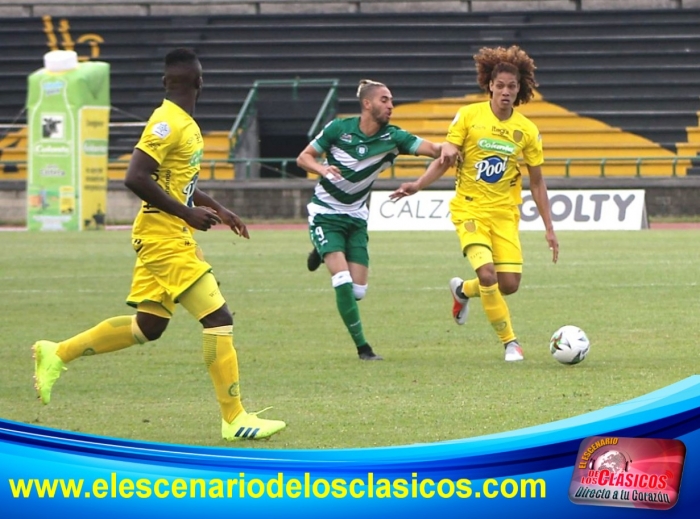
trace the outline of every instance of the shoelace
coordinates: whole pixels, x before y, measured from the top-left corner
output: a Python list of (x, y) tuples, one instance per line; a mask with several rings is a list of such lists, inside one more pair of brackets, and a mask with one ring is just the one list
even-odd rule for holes
[(258, 415), (264, 412), (273, 408), (273, 406), (269, 406), (259, 411), (255, 412), (248, 413), (248, 414), (257, 416)]

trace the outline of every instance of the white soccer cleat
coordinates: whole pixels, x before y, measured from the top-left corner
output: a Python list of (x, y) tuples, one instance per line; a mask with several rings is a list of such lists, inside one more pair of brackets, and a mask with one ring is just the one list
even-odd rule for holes
[(524, 360), (523, 350), (516, 340), (508, 342), (505, 346), (505, 362), (515, 362)]
[(458, 277), (450, 279), (449, 286), (454, 300), (452, 314), (455, 321), (458, 325), (462, 325), (466, 323), (469, 312), (468, 304), (469, 306), (469, 298), (463, 297), (457, 295), (457, 290), (461, 288), (464, 282), (464, 280)]

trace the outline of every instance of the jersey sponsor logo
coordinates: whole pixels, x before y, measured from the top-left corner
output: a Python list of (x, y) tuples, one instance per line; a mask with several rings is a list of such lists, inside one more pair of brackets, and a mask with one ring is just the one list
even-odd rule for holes
[(188, 139), (186, 145), (188, 146), (192, 144), (192, 143), (196, 141), (198, 143), (202, 142), (201, 134), (199, 133), (197, 133)]
[(509, 155), (513, 155), (516, 151), (516, 147), (509, 142), (501, 140), (495, 139), (481, 138), (477, 143), (477, 145), (480, 149), (488, 151), (498, 152)]
[(167, 122), (160, 122), (153, 126), (152, 133), (162, 139), (166, 138), (171, 132), (171, 130)]
[(492, 134), (495, 135), (504, 136), (509, 134), (509, 130), (505, 128), (499, 128), (495, 126), (492, 126)]
[(350, 134), (346, 133), (345, 133), (340, 136), (340, 140), (344, 142), (348, 143), (352, 142), (352, 137)]
[(387, 132), (387, 133), (384, 134), (380, 136), (379, 140), (386, 141), (391, 140), (391, 134)]
[(201, 162), (203, 155), (203, 149), (200, 149), (195, 152), (191, 157), (189, 162), (189, 166), (194, 167), (199, 166)]
[(499, 157), (494, 155), (495, 156), (490, 156), (476, 163), (475, 168), (477, 172), (476, 177), (477, 181), (482, 180), (488, 183), (497, 183), (503, 176), (506, 170), (508, 159)]

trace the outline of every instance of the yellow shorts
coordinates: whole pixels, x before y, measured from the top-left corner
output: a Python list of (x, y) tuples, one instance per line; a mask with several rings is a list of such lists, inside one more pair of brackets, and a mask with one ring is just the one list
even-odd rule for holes
[[(454, 198), (450, 204), (451, 217), (460, 241), (462, 253), (466, 256), (467, 248), (472, 245), (481, 245), (491, 250), (496, 272), (508, 272), (521, 273), (523, 261), (521, 246), (519, 238), (519, 224), (520, 216), (518, 207), (494, 208), (484, 209), (472, 206), (469, 202)], [(484, 264), (472, 265), (475, 270)]]
[(211, 271), (212, 267), (206, 262), (196, 242), (190, 237), (147, 240), (133, 239), (132, 244), (137, 254), (137, 258), (133, 273), (131, 289), (127, 301), (128, 305), (135, 307), (140, 303), (148, 301), (158, 303), (172, 316), (179, 296), (189, 288), (206, 273)]

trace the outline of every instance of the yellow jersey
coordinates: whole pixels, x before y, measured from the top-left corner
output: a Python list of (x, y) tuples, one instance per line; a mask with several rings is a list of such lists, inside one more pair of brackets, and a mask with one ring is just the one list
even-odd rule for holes
[[(152, 157), (159, 165), (154, 177), (159, 186), (169, 195), (185, 205), (192, 206), (204, 148), (202, 135), (199, 126), (189, 114), (176, 104), (166, 99), (152, 114), (138, 142), (135, 147)], [(190, 233), (192, 229), (181, 219), (167, 213), (144, 202), (133, 224), (132, 235), (136, 237), (175, 237)]]
[(476, 203), (486, 207), (500, 207), (517, 205), (521, 203), (522, 178), (517, 158), (522, 154), (525, 163), (531, 166), (540, 166), (544, 160), (541, 137), (538, 129), (535, 124), (522, 114), (514, 110), (510, 118), (502, 121), (495, 116), (490, 106), (490, 101), (485, 101), (461, 107), (449, 127), (446, 140), (461, 149), (463, 160), (458, 168), (456, 180), (456, 198)]

